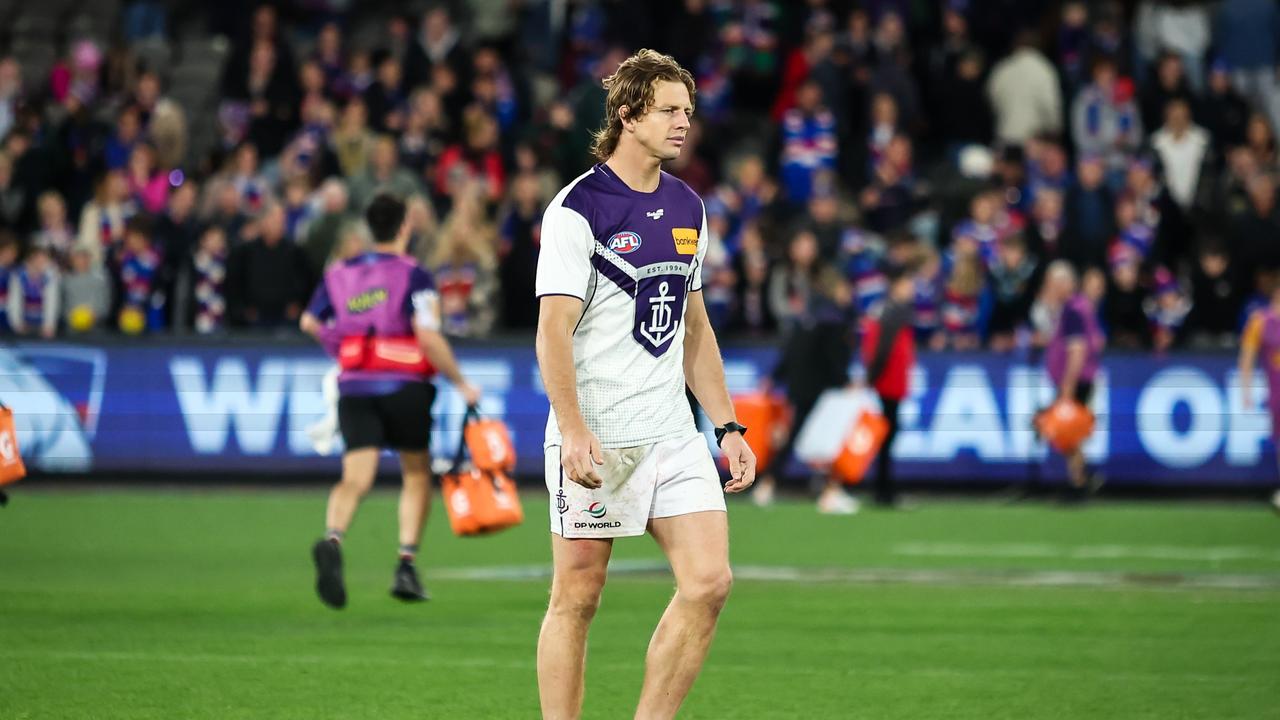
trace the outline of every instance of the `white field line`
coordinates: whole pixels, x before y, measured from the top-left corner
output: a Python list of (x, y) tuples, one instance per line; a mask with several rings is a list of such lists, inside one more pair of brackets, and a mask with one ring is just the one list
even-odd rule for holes
[(1215, 563), (1238, 560), (1260, 560), (1280, 563), (1280, 548), (1257, 546), (1182, 546), (1160, 545), (1066, 545), (1019, 543), (976, 543), (917, 542), (894, 545), (891, 550), (895, 555), (912, 556), (962, 558), (1032, 558), (1055, 559), (1135, 559), (1168, 560)]
[[(1098, 588), (1151, 587), (1183, 589), (1280, 590), (1280, 574), (1212, 573), (1053, 571), (1023, 570), (876, 569), (744, 565), (734, 565), (734, 577), (739, 580), (803, 583), (949, 585), (985, 585), (1039, 587), (1085, 587)], [(547, 580), (550, 576), (550, 565), (523, 565), (462, 568), (443, 568), (431, 572), (431, 578), (454, 580), (502, 581)], [(669, 576), (669, 565), (660, 561), (615, 561), (610, 564), (610, 576)]]

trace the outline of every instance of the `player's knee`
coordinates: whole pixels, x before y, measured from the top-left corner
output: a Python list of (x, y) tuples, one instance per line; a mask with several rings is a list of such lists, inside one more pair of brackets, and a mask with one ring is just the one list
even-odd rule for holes
[(591, 570), (575, 572), (572, 577), (560, 579), (554, 584), (550, 605), (550, 612), (562, 615), (578, 621), (589, 622), (598, 610), (605, 579), (605, 572)]
[(712, 571), (706, 571), (695, 576), (680, 584), (678, 591), (685, 600), (719, 611), (728, 599), (733, 583), (732, 571), (726, 566)]
[(367, 494), (372, 487), (374, 482), (374, 478), (351, 474), (344, 474), (339, 482), (339, 487), (349, 493), (359, 496)]

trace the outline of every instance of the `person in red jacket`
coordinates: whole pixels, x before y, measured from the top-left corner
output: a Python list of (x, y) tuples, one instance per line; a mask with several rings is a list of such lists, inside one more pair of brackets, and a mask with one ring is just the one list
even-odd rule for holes
[(888, 300), (877, 315), (866, 319), (864, 327), (863, 358), (867, 382), (879, 396), (884, 416), (888, 420), (889, 430), (877, 457), (877, 472), (874, 483), (874, 498), (877, 505), (894, 508), (898, 501), (892, 467), (891, 450), (898, 428), (898, 406), (909, 390), (909, 374), (915, 359), (915, 344), (913, 328), (913, 307), (915, 294), (914, 273), (899, 271), (891, 274)]

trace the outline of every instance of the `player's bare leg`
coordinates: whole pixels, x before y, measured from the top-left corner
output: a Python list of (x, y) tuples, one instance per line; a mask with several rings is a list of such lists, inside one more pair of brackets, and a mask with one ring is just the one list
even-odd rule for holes
[(642, 720), (674, 717), (698, 675), (711, 643), (719, 615), (729, 595), (732, 579), (728, 558), (727, 513), (712, 511), (651, 520), (650, 530), (670, 562), (676, 581), (676, 594), (664, 613), (652, 638), (647, 652), (645, 677), (635, 717)]
[(399, 560), (391, 592), (397, 598), (410, 601), (428, 599), (428, 595), (419, 578), (414, 564), (426, 517), (430, 507), (432, 493), (429, 455), (426, 451), (410, 452), (399, 452), (403, 481), (399, 502)]
[(341, 479), (332, 489), (329, 499), (326, 520), (326, 527), (329, 531), (346, 532), (362, 499), (374, 484), (379, 453), (378, 448), (361, 448), (344, 453)]
[(346, 603), (346, 596), (340, 543), (351, 522), (360, 501), (374, 483), (378, 457), (378, 448), (362, 448), (344, 453), (342, 477), (330, 493), (326, 516), (326, 535), (312, 547), (312, 554), (317, 573), (316, 587), (318, 595), (325, 604), (336, 609), (344, 607)]
[(582, 705), (588, 628), (598, 609), (612, 547), (612, 539), (567, 539), (552, 533), (553, 573), (550, 602), (539, 636), (537, 656), (537, 669), (542, 715), (545, 720), (571, 720), (579, 717)]
[(1083, 451), (1077, 449), (1066, 457), (1069, 480), (1072, 486), (1077, 489), (1082, 490), (1085, 488), (1087, 481), (1087, 476), (1085, 459)]

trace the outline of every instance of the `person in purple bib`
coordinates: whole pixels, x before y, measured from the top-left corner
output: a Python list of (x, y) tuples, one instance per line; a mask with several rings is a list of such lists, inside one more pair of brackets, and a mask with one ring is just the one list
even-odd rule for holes
[[(1094, 301), (1086, 294), (1078, 291), (1076, 272), (1068, 261), (1056, 261), (1050, 265), (1046, 274), (1045, 301), (1059, 310), (1055, 331), (1045, 351), (1045, 362), (1058, 399), (1071, 398), (1087, 407), (1091, 400), (1105, 342)], [(1081, 500), (1097, 489), (1101, 479), (1097, 474), (1089, 474), (1082, 448), (1066, 455), (1070, 486), (1066, 497), (1071, 500)]]
[(438, 371), (456, 387), (469, 406), (477, 404), (481, 393), (463, 377), (451, 348), (441, 332), (440, 303), (431, 275), (405, 254), (411, 230), (405, 219), (406, 203), (388, 194), (381, 194), (372, 199), (365, 216), (375, 244), (373, 251), (330, 265), (301, 320), (301, 329), (316, 338), (340, 362), (338, 420), (345, 446), (341, 480), (334, 486), (328, 501), (325, 536), (312, 547), (317, 572), (317, 592), (324, 603), (338, 610), (347, 604), (340, 545), (361, 500), (374, 483), (381, 448), (393, 449), (399, 453), (403, 482), (399, 506), (399, 559), (391, 594), (406, 601), (428, 599), (413, 565), (431, 497), (429, 445), (432, 405), (436, 391), (431, 379)]

